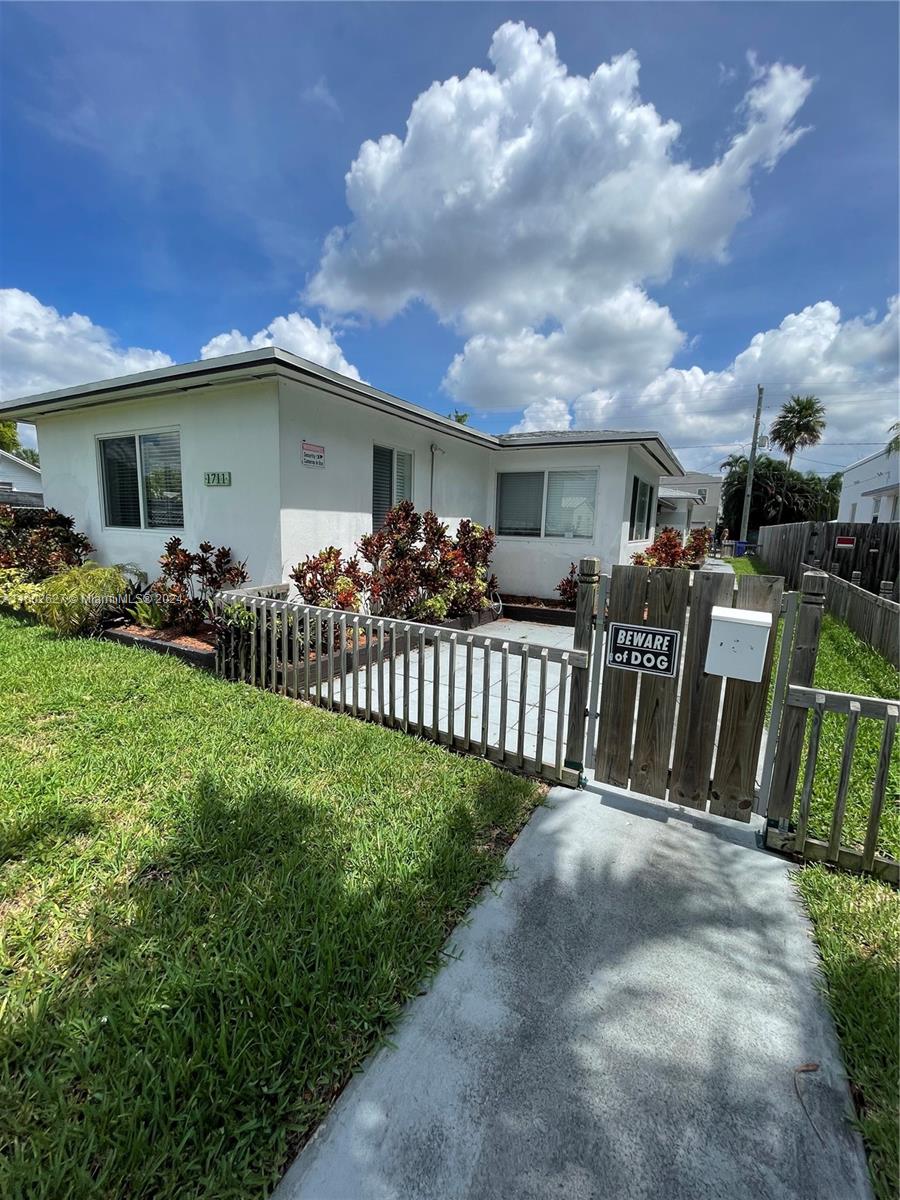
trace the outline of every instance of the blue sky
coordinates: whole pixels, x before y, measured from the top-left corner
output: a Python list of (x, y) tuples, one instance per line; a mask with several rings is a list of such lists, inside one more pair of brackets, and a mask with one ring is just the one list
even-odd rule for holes
[[(791, 390), (817, 390), (830, 406), (827, 444), (799, 465), (826, 471), (873, 451), (896, 410), (896, 336), (898, 161), (897, 7), (891, 4), (122, 4), (7, 4), (2, 5), (0, 285), (15, 290), (5, 321), (3, 397), (143, 364), (130, 347), (185, 362), (232, 329), (248, 338), (288, 313), (310, 319), (294, 333), (312, 357), (317, 345), (376, 385), (443, 412), (458, 402), (486, 429), (549, 426), (659, 427), (695, 466), (705, 466), (748, 438), (755, 382), (764, 382), (772, 409)], [(703, 201), (704, 170), (721, 161), (743, 129), (764, 133), (777, 119), (785, 132), (742, 175)], [(404, 143), (411, 106), (434, 82), (466, 77), (476, 67), (490, 80), (513, 74), (504, 96), (444, 91)], [(588, 98), (570, 83), (631, 50), (638, 65), (618, 110), (609, 90)], [(352, 209), (344, 180), (364, 141), (388, 134), (401, 140), (362, 171)], [(476, 168), (472, 149), (490, 124), (492, 104), (507, 128)], [(533, 158), (494, 187), (491, 162), (513, 163), (523, 129)], [(567, 68), (565, 103), (547, 105), (548, 81)], [(506, 22), (524, 22), (536, 35), (502, 34), (493, 65), (488, 48)], [(669, 121), (681, 126), (660, 157), (655, 144)], [(327, 263), (322, 248), (335, 226), (346, 232)], [(643, 133), (622, 153), (623, 133), (635, 120)], [(537, 54), (543, 75), (515, 84)], [(765, 116), (745, 99), (769, 88)], [(762, 352), (734, 362), (763, 333)], [(779, 82), (773, 63), (803, 72)], [(457, 213), (433, 220), (452, 195)], [(87, 331), (68, 320), (74, 312), (89, 320)]]

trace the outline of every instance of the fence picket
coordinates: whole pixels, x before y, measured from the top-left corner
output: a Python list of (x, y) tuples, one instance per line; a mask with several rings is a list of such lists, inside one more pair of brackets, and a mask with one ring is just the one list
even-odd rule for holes
[(518, 710), (518, 728), (517, 751), (518, 765), (520, 770), (524, 769), (525, 755), (524, 751), (525, 733), (525, 716), (527, 708), (527, 690), (528, 682), (529, 650), (528, 643), (522, 645), (521, 658), (521, 667)]
[(483, 650), (482, 701), (481, 728), (480, 737), (480, 752), (483, 757), (486, 753), (489, 735), (489, 702), (491, 682), (491, 644), (486, 643)]
[(270, 600), (267, 605), (269, 611), (270, 621), (269, 653), (270, 657), (269, 670), (269, 687), (272, 692), (277, 692), (277, 654), (278, 632), (278, 614), (276, 606), (277, 602)]
[(365, 620), (366, 656), (367, 668), (365, 672), (365, 714), (366, 720), (371, 720), (372, 712), (372, 670), (374, 663), (373, 636), (372, 632), (373, 624), (372, 618), (370, 617)]
[(836, 797), (830, 832), (827, 857), (830, 862), (837, 863), (840, 847), (840, 841), (844, 818), (852, 764), (852, 760), (856, 742), (860, 715), (860, 704), (854, 700), (850, 705), (850, 713), (847, 721)]
[[(643, 675), (641, 679), (631, 776), (632, 787), (638, 792), (660, 798), (665, 798), (674, 730), (676, 704), (678, 692), (678, 677), (666, 678), (661, 676)], [(647, 623), (652, 627), (679, 630), (683, 634), (687, 609), (690, 579), (687, 571), (676, 571), (664, 568), (655, 568), (650, 571), (648, 586)]]
[(738, 578), (736, 602), (738, 608), (770, 612), (772, 624), (767, 644), (761, 681), (757, 683), (731, 678), (727, 680), (717, 742), (715, 770), (710, 797), (710, 812), (749, 823), (755, 794), (756, 774), (767, 700), (768, 685), (778, 634), (778, 619), (782, 604), (783, 582), (782, 578), (745, 575)]
[(864, 846), (862, 864), (863, 870), (871, 871), (874, 863), (879, 831), (880, 821), (887, 790), (892, 751), (900, 709), (892, 704), (887, 710), (881, 743), (877, 770), (873, 784), (872, 799)]
[(346, 666), (347, 644), (347, 617), (342, 614), (339, 620), (339, 645), (338, 649), (339, 657), (339, 668), (340, 688), (339, 709), (342, 714), (346, 711)]
[(456, 655), (458, 635), (454, 632), (450, 635), (449, 642), (448, 671), (448, 744), (452, 746), (454, 742), (455, 730), (455, 687)]
[(334, 614), (330, 613), (328, 619), (328, 702), (329, 708), (334, 709), (334, 685), (336, 672), (335, 667), (334, 653), (335, 647), (335, 627)]
[(425, 688), (426, 684), (425, 673), (426, 638), (424, 629), (420, 628), (418, 635), (418, 663), (417, 706), (417, 729), (420, 734), (425, 734)]
[(385, 724), (385, 696), (384, 673), (384, 623), (382, 619), (378, 624), (377, 635), (377, 702), (378, 706), (377, 717), (379, 723)]
[(801, 795), (799, 814), (795, 838), (798, 850), (801, 854), (807, 836), (813, 787), (817, 762), (818, 749), (825, 709), (825, 696), (820, 694), (816, 697)]
[(711, 769), (715, 743), (715, 734), (722, 688), (722, 677), (705, 673), (705, 663), (710, 631), (711, 611), (714, 606), (732, 606), (734, 579), (729, 574), (697, 571), (694, 576), (680, 696), (680, 705), (670, 786), (670, 798), (674, 803), (705, 810), (709, 798)]
[(509, 653), (509, 642), (503, 641), (501, 648), (501, 677), (499, 745), (502, 757), (505, 762), (506, 754), (507, 711), (508, 699), (508, 675)]
[[(624, 787), (629, 784), (635, 704), (639, 677), (637, 672), (607, 666), (604, 661), (598, 727), (598, 740), (595, 761), (595, 774), (598, 781)], [(630, 624), (644, 624), (644, 601), (649, 573), (647, 567), (615, 565), (613, 569), (609, 591), (609, 622), (624, 622)]]
[(471, 746), (471, 731), (472, 711), (474, 638), (471, 634), (465, 641), (466, 657), (465, 690), (464, 720), (465, 719), (464, 748), (467, 752)]
[(408, 732), (410, 723), (410, 675), (411, 633), (410, 626), (406, 625), (404, 629), (403, 674), (403, 706), (402, 727), (404, 732)]
[(570, 678), (569, 665), (570, 657), (568, 652), (564, 652), (561, 660), (559, 694), (556, 729), (555, 759), (554, 763), (556, 778), (562, 777), (564, 751), (566, 704)]
[(433, 671), (432, 692), (432, 734), (433, 740), (439, 743), (441, 739), (441, 734), (439, 720), (441, 646), (442, 642), (440, 632), (434, 636), (432, 655), (432, 667)]
[[(545, 712), (547, 700), (547, 678), (548, 656), (546, 648), (541, 650), (540, 659), (539, 694), (538, 698), (535, 760), (539, 771), (541, 770), (543, 761), (544, 729), (545, 725)], [(598, 619), (602, 619), (602, 610)]]

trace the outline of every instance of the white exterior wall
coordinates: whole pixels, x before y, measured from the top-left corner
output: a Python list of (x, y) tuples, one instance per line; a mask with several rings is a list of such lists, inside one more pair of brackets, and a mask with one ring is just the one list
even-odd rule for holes
[[(876, 497), (862, 496), (864, 492), (892, 485), (896, 487), (900, 478), (900, 454), (882, 451), (850, 465), (844, 473), (837, 520), (843, 522), (868, 522), (872, 520)], [(900, 505), (895, 505), (895, 495), (881, 496), (878, 518), (879, 523), (898, 519), (894, 512)]]
[[(30, 465), (11, 454), (0, 452), (0, 484), (11, 484), (13, 491), (40, 493), (42, 489), (41, 473)], [(2, 502), (2, 493), (5, 489), (0, 486), (0, 502)]]
[(656, 523), (658, 529), (671, 528), (677, 531), (684, 541), (693, 525), (691, 518), (691, 510), (697, 508), (688, 500), (667, 498), (667, 503), (676, 505), (674, 511), (668, 510), (661, 511), (657, 508)]
[(648, 545), (647, 541), (628, 541), (632, 479), (637, 474), (658, 489), (659, 473), (648, 456), (622, 445), (571, 445), (558, 447), (505, 449), (494, 452), (489, 524), (496, 524), (496, 475), (502, 471), (569, 470), (598, 470), (598, 485), (593, 538), (542, 538), (498, 536), (493, 564), (502, 592), (554, 599), (557, 584), (568, 573), (571, 563), (587, 556), (598, 556), (605, 572), (615, 563), (630, 562), (630, 554)]
[[(91, 407), (36, 419), (46, 504), (74, 517), (78, 528), (86, 534), (96, 549), (93, 557), (103, 563), (134, 562), (153, 578), (159, 574), (158, 560), (167, 539), (176, 532), (191, 551), (203, 540), (230, 546), (236, 558), (245, 559), (253, 581), (261, 582), (280, 577), (281, 553), (280, 544), (277, 394), (274, 380), (197, 389), (168, 396)], [(178, 428), (180, 435), (185, 528), (173, 530), (114, 529), (104, 523), (97, 440), (105, 434), (150, 432)], [(210, 471), (231, 471), (231, 487), (204, 487), (204, 473)]]
[[(492, 449), (322, 391), (298, 381), (280, 379), (279, 383), (282, 558), (277, 578), (286, 580), (296, 563), (331, 544), (350, 555), (360, 537), (372, 531), (373, 448), (375, 444), (413, 452), (413, 502), (420, 512), (431, 507), (431, 444), (445, 452), (435, 454), (433, 510), (454, 529), (464, 516), (485, 525), (490, 523), (488, 502)], [(324, 468), (302, 466), (300, 445), (304, 440), (325, 447)]]

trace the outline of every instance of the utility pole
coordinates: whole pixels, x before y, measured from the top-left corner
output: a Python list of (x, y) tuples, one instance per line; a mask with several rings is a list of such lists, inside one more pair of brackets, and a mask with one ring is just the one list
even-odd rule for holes
[(758, 394), (752, 442), (748, 466), (739, 537), (741, 541), (747, 541), (752, 489), (762, 408), (764, 391), (763, 385), (759, 384), (757, 388)]

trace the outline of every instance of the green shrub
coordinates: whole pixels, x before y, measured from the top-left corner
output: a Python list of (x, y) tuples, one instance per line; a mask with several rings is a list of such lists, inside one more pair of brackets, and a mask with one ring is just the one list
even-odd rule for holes
[(36, 600), (42, 589), (40, 585), (30, 581), (26, 572), (18, 568), (0, 568), (0, 606), (14, 610), (33, 613)]
[(130, 611), (136, 623), (143, 627), (156, 630), (161, 629), (167, 625), (169, 620), (167, 607), (154, 600), (138, 599)]
[(34, 611), (42, 623), (65, 635), (96, 633), (109, 618), (122, 608), (131, 588), (130, 582), (125, 573), (129, 568), (123, 565), (103, 566), (90, 560), (80, 565), (52, 576), (39, 586)]

